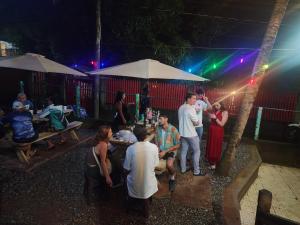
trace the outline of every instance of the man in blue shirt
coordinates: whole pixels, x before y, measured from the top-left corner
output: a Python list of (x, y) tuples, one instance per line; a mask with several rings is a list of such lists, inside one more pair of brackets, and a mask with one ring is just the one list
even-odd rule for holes
[(38, 137), (38, 133), (34, 130), (32, 122), (32, 115), (30, 112), (26, 111), (25, 106), (21, 103), (23, 102), (15, 101), (13, 104), (13, 112), (8, 114), (2, 121), (4, 122), (2, 123), (10, 123), (11, 127), (13, 130), (13, 140), (18, 143), (28, 143), (33, 141), (37, 139)]
[(34, 107), (32, 102), (31, 101), (27, 99), (27, 97), (25, 93), (19, 93), (17, 96), (17, 100), (15, 100), (15, 102), (17, 101), (21, 102), (24, 106), (26, 110), (33, 110), (33, 106)]

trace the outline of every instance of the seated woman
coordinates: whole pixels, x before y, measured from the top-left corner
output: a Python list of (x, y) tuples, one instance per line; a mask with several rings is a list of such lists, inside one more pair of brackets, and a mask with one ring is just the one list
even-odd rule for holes
[(94, 193), (95, 188), (100, 188), (101, 198), (109, 198), (109, 188), (111, 188), (113, 184), (111, 176), (112, 168), (108, 153), (109, 141), (112, 137), (112, 131), (110, 126), (100, 126), (95, 139), (95, 146), (87, 153), (86, 160), (85, 183), (85, 188), (84, 192), (87, 198), (88, 204), (90, 200), (90, 194)]

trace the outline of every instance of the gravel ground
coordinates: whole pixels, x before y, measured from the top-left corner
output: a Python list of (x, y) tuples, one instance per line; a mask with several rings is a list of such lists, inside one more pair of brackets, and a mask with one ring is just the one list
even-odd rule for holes
[[(90, 148), (90, 143), (85, 143), (80, 145), (74, 150), (54, 160), (48, 162), (31, 173), (13, 172), (6, 169), (0, 166), (1, 198), (0, 213), (1, 215), (0, 224), (22, 224), (26, 225), (47, 224), (145, 224), (187, 224), (222, 224), (222, 195), (224, 187), (231, 181), (231, 177), (218, 177), (214, 176), (213, 172), (207, 169), (208, 164), (204, 161), (202, 164), (212, 181), (212, 190), (213, 212), (205, 209), (198, 209), (185, 207), (177, 204), (167, 199), (154, 199), (151, 208), (150, 218), (146, 220), (142, 217), (135, 213), (129, 215), (125, 213), (120, 200), (121, 196), (121, 191), (114, 193), (111, 203), (103, 202), (87, 206), (82, 194), (83, 190), (83, 177), (84, 159), (86, 150)], [(241, 148), (237, 155), (237, 159), (233, 171), (233, 177), (245, 164), (249, 156), (246, 149)]]

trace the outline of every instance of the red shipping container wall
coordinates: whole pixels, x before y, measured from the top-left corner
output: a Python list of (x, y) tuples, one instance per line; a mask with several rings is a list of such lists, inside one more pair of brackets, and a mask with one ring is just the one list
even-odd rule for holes
[(80, 103), (82, 107), (86, 109), (89, 113), (93, 112), (93, 105), (94, 101), (93, 90), (93, 80), (91, 79), (67, 79), (66, 82), (66, 100), (68, 105), (75, 105), (76, 103), (76, 86), (79, 85), (80, 89)]
[(114, 78), (110, 78), (102, 81), (105, 82), (106, 92), (105, 90), (106, 96), (106, 104), (113, 104), (114, 102), (117, 91), (123, 91), (125, 92), (127, 97), (126, 96), (125, 102), (128, 103), (135, 103), (135, 94), (140, 93), (140, 86), (141, 82), (138, 80), (127, 80)]
[[(292, 112), (296, 109), (297, 99), (297, 94), (285, 94), (283, 95), (260, 91), (257, 96), (250, 114), (250, 118), (256, 118), (257, 110), (258, 107), (264, 107), (262, 118), (263, 120), (285, 122), (290, 122), (294, 120), (295, 112)], [(154, 81), (149, 81), (149, 91), (151, 107), (158, 109), (177, 110), (184, 101), (185, 96), (188, 90), (195, 90), (196, 85), (188, 86), (187, 84), (177, 83), (166, 83)], [(104, 91), (106, 95), (106, 104), (113, 104), (117, 91), (123, 91), (127, 94), (126, 103), (135, 103), (135, 94), (140, 93), (141, 81), (137, 80), (130, 80), (114, 78), (109, 78), (102, 81), (106, 89)], [(89, 79), (81, 80), (67, 79), (66, 95), (68, 104), (75, 104), (75, 90), (76, 84), (79, 84), (81, 89), (81, 103), (83, 107), (87, 108), (88, 111), (93, 110), (93, 80)], [(230, 115), (235, 116), (239, 113), (241, 101), (244, 94), (239, 94), (230, 96), (223, 101), (227, 107)], [(230, 94), (231, 93), (224, 89), (206, 89), (206, 95), (212, 104), (222, 97)], [(277, 109), (291, 110), (289, 111), (275, 110)]]

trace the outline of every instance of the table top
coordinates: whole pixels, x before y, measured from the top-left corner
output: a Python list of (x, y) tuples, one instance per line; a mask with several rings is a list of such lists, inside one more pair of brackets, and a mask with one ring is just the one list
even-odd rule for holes
[[(33, 114), (33, 122), (46, 122), (50, 120), (47, 118), (40, 118), (39, 115), (42, 111), (43, 110), (39, 110), (38, 109), (37, 114)], [(66, 115), (74, 111), (71, 109), (65, 109), (64, 111), (64, 115), (65, 113)]]
[[(116, 145), (125, 145), (129, 146), (129, 145), (133, 144), (133, 142), (125, 141), (121, 139), (115, 138), (113, 137), (110, 141), (111, 144)], [(154, 130), (150, 132), (149, 133), (149, 134), (145, 140), (146, 141), (151, 141), (153, 140), (155, 136), (155, 132), (153, 132), (156, 130)]]

